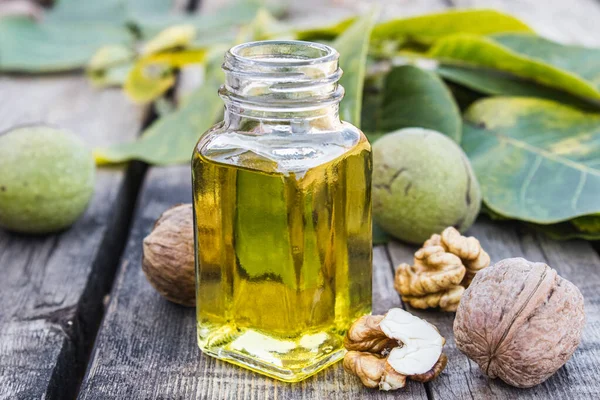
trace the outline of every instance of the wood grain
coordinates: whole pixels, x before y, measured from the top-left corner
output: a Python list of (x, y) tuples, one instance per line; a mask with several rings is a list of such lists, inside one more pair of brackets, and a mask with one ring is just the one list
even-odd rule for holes
[[(453, 316), (432, 312), (416, 312), (439, 326), (445, 337), (449, 338), (447, 349), (450, 361), (446, 370), (439, 380), (428, 384), (428, 391), (432, 398), (529, 398), (536, 399), (599, 398), (600, 388), (595, 377), (600, 371), (598, 364), (600, 357), (600, 338), (598, 298), (597, 288), (600, 283), (600, 259), (589, 243), (582, 241), (556, 242), (534, 233), (523, 231), (513, 225), (496, 223), (481, 219), (472, 229), (471, 234), (479, 238), (492, 257), (492, 262), (509, 257), (522, 256), (530, 260), (546, 262), (564, 277), (570, 280), (580, 288), (586, 301), (585, 307), (588, 320), (583, 336), (581, 345), (571, 360), (553, 377), (539, 386), (525, 390), (515, 389), (497, 380), (492, 382), (481, 372), (476, 364), (470, 361), (455, 348), (452, 332)], [(592, 22), (600, 10), (600, 2), (584, 0), (539, 2), (534, 0), (511, 1), (505, 0), (451, 0), (453, 5), (459, 7), (482, 7), (499, 9), (521, 18), (542, 35), (561, 42), (588, 45), (600, 45), (600, 25)], [(401, 245), (393, 244), (388, 247), (394, 265), (410, 259), (410, 249)]]
[[(359, 398), (370, 399), (403, 398), (427, 398), (422, 384), (411, 382), (405, 392), (388, 394), (365, 389), (353, 376), (345, 373), (339, 363), (312, 378), (297, 384), (282, 383), (221, 361), (203, 355), (197, 347), (195, 314), (193, 309), (178, 306), (164, 300), (148, 283), (141, 269), (142, 238), (149, 233), (155, 221), (164, 210), (175, 204), (191, 201), (190, 176), (189, 167), (152, 168), (145, 182), (133, 227), (105, 318), (98, 336), (91, 363), (80, 394), (80, 399), (121, 398), (166, 399), (321, 399), (326, 400)], [(392, 286), (390, 275), (391, 267), (384, 248), (377, 247), (374, 256), (374, 295), (377, 311), (399, 305), (399, 298)]]
[[(518, 398), (543, 399), (596, 398), (600, 395), (600, 389), (596, 377), (600, 372), (598, 361), (600, 357), (600, 307), (596, 288), (600, 286), (600, 259), (588, 243), (583, 241), (556, 242), (533, 233), (521, 230), (512, 224), (493, 223), (485, 218), (481, 218), (469, 233), (480, 240), (484, 249), (489, 252), (493, 263), (505, 258), (514, 257), (523, 257), (531, 261), (544, 262), (557, 270), (559, 274), (579, 287), (584, 297), (587, 322), (580, 347), (568, 363), (546, 382), (531, 389), (518, 389), (510, 387), (499, 380), (488, 379), (475, 363), (471, 361), (457, 349), (454, 342), (452, 328), (455, 313), (443, 313), (435, 311), (421, 311), (409, 307), (409, 311), (435, 324), (447, 341), (445, 351), (449, 358), (448, 366), (438, 380), (428, 383), (428, 389), (433, 399), (461, 398), (487, 398), (510, 399)], [(394, 265), (410, 260), (414, 248), (394, 243), (388, 246), (392, 261)]]
[[(0, 272), (3, 285), (0, 293), (0, 399), (67, 398), (74, 396), (79, 381), (85, 369), (86, 356), (100, 321), (103, 297), (110, 287), (127, 228), (129, 215), (139, 177), (134, 173), (127, 175), (124, 168), (98, 171), (94, 198), (84, 216), (70, 229), (60, 234), (34, 237), (0, 231)], [(139, 131), (144, 117), (142, 109), (129, 103), (119, 90), (96, 92), (83, 77), (56, 76), (44, 78), (10, 77), (0, 79), (0, 131), (18, 124), (46, 123), (69, 130), (81, 136), (89, 146), (105, 145), (134, 138)]]
[[(532, 260), (546, 261), (563, 275), (580, 287), (586, 299), (587, 324), (582, 345), (565, 367), (543, 385), (527, 390), (514, 389), (498, 381), (491, 381), (455, 347), (452, 332), (453, 314), (414, 311), (419, 315), (436, 324), (448, 341), (446, 352), (451, 360), (448, 367), (436, 381), (424, 385), (411, 382), (406, 390), (393, 393), (383, 393), (362, 388), (357, 379), (344, 373), (338, 364), (303, 382), (296, 384), (285, 384), (205, 356), (198, 350), (195, 339), (195, 311), (166, 302), (150, 287), (141, 270), (141, 242), (161, 212), (177, 203), (191, 200), (189, 167), (152, 168), (144, 184), (133, 227), (109, 305), (80, 394), (80, 399), (130, 398), (161, 399), (335, 399), (423, 398), (438, 399), (534, 398), (539, 399), (598, 398), (600, 393), (595, 378), (598, 374), (600, 319), (596, 289), (599, 284), (600, 261), (587, 242), (558, 243), (518, 229), (512, 224), (493, 224), (482, 218), (470, 232), (480, 238), (494, 260), (521, 255)], [(437, 10), (450, 6), (492, 7), (515, 13), (547, 36), (566, 42), (575, 41), (586, 44), (599, 39), (579, 38), (577, 23), (582, 19), (582, 13), (567, 12), (568, 6), (585, 4), (592, 16), (597, 11), (590, 0), (579, 0), (563, 4), (558, 0), (553, 0), (551, 6), (536, 4), (532, 1), (423, 0), (380, 1), (384, 8), (383, 17), (405, 16)], [(393, 265), (411, 260), (414, 247), (393, 243), (386, 248), (374, 248), (374, 313), (380, 313), (402, 305), (392, 286)], [(291, 19), (308, 24), (334, 20), (365, 9), (365, 2), (350, 0), (327, 1), (308, 0), (292, 4)], [(201, 8), (205, 11), (213, 9), (223, 1), (204, 1)], [(538, 11), (546, 21), (562, 20), (555, 28), (534, 16)], [(568, 31), (569, 35), (559, 35), (562, 30)]]

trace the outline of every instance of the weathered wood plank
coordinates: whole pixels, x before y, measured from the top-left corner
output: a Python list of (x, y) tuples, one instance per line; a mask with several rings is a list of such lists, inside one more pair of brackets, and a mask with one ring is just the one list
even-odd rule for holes
[[(174, 204), (191, 201), (190, 172), (187, 167), (152, 168), (144, 184), (134, 224), (103, 324), (98, 336), (90, 365), (80, 393), (80, 399), (118, 398), (173, 399), (195, 398), (210, 399), (322, 399), (326, 400), (359, 398), (370, 399), (399, 398), (427, 398), (423, 385), (411, 381), (407, 390), (399, 394), (386, 394), (365, 389), (355, 378), (344, 372), (340, 363), (297, 385), (282, 383), (221, 361), (203, 355), (197, 347), (194, 310), (172, 304), (160, 297), (147, 281), (141, 269), (142, 238), (150, 232), (156, 218), (166, 209)], [(376, 313), (399, 304), (399, 299), (392, 286), (391, 267), (384, 248), (377, 247), (374, 256), (374, 295)]]
[[(188, 167), (153, 169), (146, 181), (134, 228), (132, 232), (111, 301), (80, 396), (81, 399), (109, 398), (285, 398), (349, 398), (359, 396), (363, 398), (425, 398), (422, 385), (411, 383), (407, 391), (387, 394), (362, 389), (357, 380), (343, 373), (339, 364), (304, 382), (297, 384), (283, 384), (202, 355), (195, 344), (195, 317), (193, 311), (166, 302), (157, 295), (146, 281), (140, 268), (141, 240), (150, 230), (153, 222), (164, 209), (176, 203), (190, 201)], [(490, 382), (454, 347), (451, 336), (453, 315), (425, 312), (423, 316), (439, 325), (444, 335), (449, 338), (448, 352), (451, 360), (450, 366), (438, 381), (427, 385), (430, 398), (490, 398), (496, 396), (503, 398), (519, 396), (545, 398), (551, 389), (557, 389), (555, 397), (572, 395), (574, 390), (549, 386), (519, 392), (499, 382)], [(534, 239), (542, 243), (545, 239), (532, 236), (515, 237), (514, 228), (491, 227), (484, 242), (496, 249), (491, 252), (493, 257), (501, 258), (524, 253), (528, 258), (542, 257), (541, 248), (527, 244)], [(380, 246), (374, 250), (374, 313), (382, 313), (392, 307), (400, 306), (399, 299), (392, 287), (392, 269), (383, 250)], [(411, 15), (445, 7), (445, 1), (417, 2), (404, 0), (397, 2), (384, 2), (384, 10), (388, 3), (401, 9), (401, 13), (383, 13), (388, 18), (392, 15)], [(339, 19), (353, 12), (364, 10), (358, 2), (329, 2), (325, 4), (334, 11), (319, 12), (319, 21)], [(589, 385), (597, 371), (593, 369), (579, 371), (586, 378), (568, 381), (569, 387), (588, 395), (594, 394), (594, 387)], [(299, 9), (292, 12), (293, 20), (313, 19), (318, 5), (310, 1), (292, 3)], [(389, 249), (395, 263), (411, 259), (414, 248), (393, 243)], [(585, 340), (592, 347), (585, 351), (591, 361), (599, 359), (595, 340)], [(473, 231), (478, 236), (485, 236), (488, 228), (484, 222), (478, 224)], [(569, 376), (552, 378), (564, 385)], [(210, 9), (213, 2), (203, 2), (203, 10)], [(588, 259), (588, 264), (598, 268), (597, 260)], [(591, 328), (589, 323), (586, 331), (597, 332), (595, 324)], [(582, 358), (583, 345), (578, 351), (577, 357)], [(574, 358), (564, 370), (571, 368)], [(593, 256), (584, 249), (588, 258)], [(496, 246), (497, 242), (505, 247)]]
[[(149, 232), (154, 221), (163, 210), (176, 203), (190, 201), (189, 169), (185, 167), (161, 169), (152, 169), (145, 183), (138, 214), (126, 251), (126, 256), (113, 293), (113, 297), (98, 338), (90, 366), (80, 393), (82, 399), (104, 397), (185, 398), (189, 397), (204, 398), (349, 398), (360, 395), (370, 398), (389, 398), (393, 395), (366, 390), (352, 377), (345, 374), (339, 364), (300, 384), (284, 384), (202, 355), (195, 344), (195, 316), (193, 312), (165, 302), (154, 292), (146, 281), (140, 267), (142, 238)], [(374, 312), (382, 312), (401, 303), (392, 286), (391, 269), (384, 247), (374, 250)], [(151, 333), (142, 341), (147, 350), (143, 355), (131, 351), (132, 344), (140, 340), (138, 315), (147, 315), (149, 321), (162, 321), (147, 328), (142, 322), (144, 332)], [(422, 384), (411, 382), (400, 398), (426, 398), (426, 393)], [(221, 5), (221, 1), (202, 2), (202, 10), (206, 12)], [(319, 13), (327, 15), (331, 21), (342, 16), (337, 14)], [(175, 338), (166, 330), (176, 329), (179, 335)], [(307, 9), (314, 9), (318, 4), (302, 4)], [(144, 375), (139, 374), (139, 365), (144, 365)], [(173, 338), (168, 344), (163, 340), (166, 336)], [(443, 2), (429, 1), (439, 5)], [(132, 320), (137, 321), (132, 328)]]
[[(439, 381), (428, 384), (433, 398), (486, 398), (490, 397), (505, 398), (597, 398), (600, 390), (594, 377), (598, 372), (598, 361), (600, 357), (598, 322), (599, 315), (597, 290), (592, 289), (600, 284), (600, 260), (589, 244), (582, 241), (556, 242), (539, 235), (521, 232), (511, 225), (493, 225), (489, 222), (479, 222), (472, 230), (472, 234), (480, 238), (495, 262), (503, 258), (518, 256), (546, 262), (579, 287), (584, 295), (588, 320), (581, 346), (566, 366), (544, 384), (528, 390), (515, 389), (498, 381), (490, 381), (481, 372), (475, 364), (471, 362), (455, 348), (453, 340), (449, 340), (448, 347), (450, 362), (447, 369)], [(515, 2), (504, 0), (452, 0), (453, 5), (460, 7), (484, 7), (498, 9), (520, 17), (542, 35), (561, 42), (600, 46), (600, 26), (593, 22), (600, 11), (600, 4), (594, 1), (574, 0), (569, 2), (553, 1), (542, 3), (531, 0)], [(443, 315), (433, 312), (420, 313), (438, 325), (446, 337), (452, 337), (453, 315)], [(394, 265), (411, 259), (411, 249), (394, 243), (389, 247)]]
[[(85, 357), (100, 321), (103, 297), (110, 287), (124, 238), (138, 178), (135, 173), (127, 176), (124, 169), (98, 170), (95, 195), (85, 215), (70, 229), (60, 234), (34, 237), (0, 231), (0, 270), (3, 285), (0, 295), (0, 399), (45, 398), (68, 398), (74, 396), (79, 381), (85, 369)], [(15, 125), (43, 122), (68, 129), (78, 134), (91, 146), (104, 145), (134, 138), (139, 131), (144, 117), (142, 108), (130, 104), (119, 90), (95, 91), (83, 77), (56, 76), (44, 78), (10, 77), (0, 79), (0, 132)]]
[[(435, 311), (423, 311), (409, 308), (410, 311), (436, 325), (447, 340), (446, 351), (449, 361), (446, 371), (435, 381), (427, 384), (432, 397), (438, 399), (457, 398), (489, 398), (508, 399), (521, 398), (544, 399), (560, 399), (597, 398), (600, 392), (596, 377), (600, 372), (600, 308), (597, 289), (600, 285), (600, 259), (587, 242), (582, 241), (556, 242), (535, 234), (520, 230), (512, 224), (493, 223), (482, 217), (468, 233), (480, 239), (483, 247), (490, 253), (493, 263), (505, 258), (514, 257), (523, 257), (530, 260), (545, 262), (580, 288), (586, 301), (587, 322), (580, 347), (569, 362), (551, 378), (539, 386), (529, 389), (515, 389), (498, 380), (488, 379), (476, 365), (457, 349), (454, 342), (452, 326), (454, 319), (454, 313), (443, 313)], [(392, 242), (389, 246), (390, 255), (394, 265), (411, 261), (415, 248)]]

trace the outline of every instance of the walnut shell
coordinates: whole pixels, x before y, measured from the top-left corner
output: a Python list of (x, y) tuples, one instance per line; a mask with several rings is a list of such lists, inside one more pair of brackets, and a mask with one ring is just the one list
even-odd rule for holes
[(148, 280), (157, 291), (170, 301), (187, 306), (195, 306), (195, 273), (193, 221), (192, 204), (181, 204), (173, 207), (164, 212), (156, 222), (151, 233), (143, 240), (143, 255), (142, 268)]
[(478, 364), (485, 373), (492, 378), (498, 377), (510, 385), (522, 388), (530, 387), (539, 384), (548, 378), (567, 362), (579, 344), (585, 319), (582, 295), (576, 286), (559, 276), (556, 271), (543, 263), (534, 263), (521, 258), (511, 258), (500, 261), (492, 267), (486, 268), (478, 273), (460, 301), (454, 324), (455, 341), (459, 349)]

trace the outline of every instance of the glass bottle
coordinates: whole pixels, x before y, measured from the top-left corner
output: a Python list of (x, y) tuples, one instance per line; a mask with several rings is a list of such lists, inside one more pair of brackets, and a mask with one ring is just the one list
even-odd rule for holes
[(371, 148), (363, 133), (355, 127), (340, 120), (338, 112), (344, 89), (337, 82), (341, 76), (337, 51), (326, 45), (297, 41), (264, 41), (238, 45), (226, 53), (223, 68), (227, 77), (219, 92), (225, 103), (225, 118), (200, 138), (192, 158), (197, 284), (197, 342), (204, 353), (284, 381), (300, 381), (342, 358), (344, 354), (343, 337), (352, 320), (371, 311), (372, 246), (371, 223)]

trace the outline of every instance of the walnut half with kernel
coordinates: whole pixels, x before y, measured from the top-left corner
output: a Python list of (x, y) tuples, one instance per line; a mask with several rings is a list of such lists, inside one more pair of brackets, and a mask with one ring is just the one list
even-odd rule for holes
[(442, 372), (447, 363), (447, 357), (442, 352), (445, 341), (435, 326), (422, 319), (417, 317), (402, 309), (394, 308), (384, 315), (368, 315), (360, 318), (351, 325), (343, 344), (349, 352), (344, 357), (343, 365), (345, 370), (359, 377), (364, 385), (370, 388), (378, 388), (385, 391), (398, 389), (405, 386), (407, 378), (415, 381), (426, 382), (433, 380)]
[(547, 379), (566, 363), (579, 345), (585, 321), (583, 297), (576, 286), (558, 275), (556, 271), (545, 264), (530, 262), (522, 258), (509, 258), (478, 272), (468, 289), (464, 292), (457, 311), (454, 326), (455, 341), (458, 348), (479, 365), (483, 372), (492, 378), (499, 378), (511, 385), (522, 388), (532, 387)]

